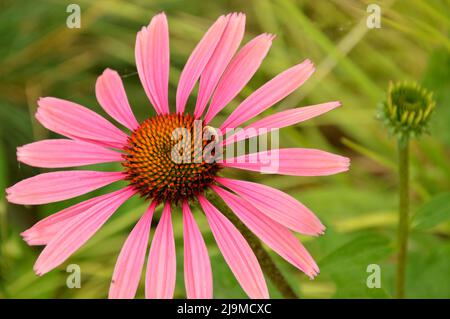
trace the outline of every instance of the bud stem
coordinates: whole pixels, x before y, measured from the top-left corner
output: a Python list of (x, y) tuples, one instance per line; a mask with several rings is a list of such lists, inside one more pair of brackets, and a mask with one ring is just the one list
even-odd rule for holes
[(396, 294), (397, 298), (400, 299), (404, 298), (405, 292), (405, 280), (406, 270), (407, 252), (409, 229), (409, 139), (401, 141), (399, 139), (398, 148), (398, 158), (399, 180), (399, 214), (398, 237), (398, 246), (397, 269)]
[(299, 298), (292, 288), (271, 257), (263, 247), (260, 241), (234, 214), (214, 193), (207, 197), (233, 224), (244, 237), (252, 249), (260, 264), (263, 271), (271, 281), (273, 285), (277, 288), (284, 298), (289, 299), (297, 299)]

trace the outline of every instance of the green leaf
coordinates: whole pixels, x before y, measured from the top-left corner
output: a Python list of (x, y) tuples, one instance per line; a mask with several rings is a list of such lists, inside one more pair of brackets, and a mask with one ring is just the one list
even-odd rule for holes
[[(336, 287), (335, 298), (389, 298), (389, 293), (385, 288), (389, 286), (386, 282), (384, 274), (389, 270), (383, 266), (383, 262), (392, 250), (389, 239), (376, 233), (370, 232), (366, 232), (355, 237), (351, 240), (333, 251), (319, 262), (319, 266), (322, 274), (330, 276)], [(367, 279), (370, 274), (366, 271), (369, 264), (375, 264), (381, 267), (381, 288), (369, 288), (367, 285)]]
[(368, 264), (379, 262), (378, 261), (382, 258), (388, 255), (391, 250), (390, 242), (386, 237), (373, 233), (365, 233), (356, 237), (352, 240), (341, 246), (322, 259), (322, 260), (319, 264), (322, 273), (328, 272), (332, 273), (343, 272), (348, 272), (352, 271), (352, 268), (360, 268), (360, 266), (364, 266), (364, 272)]
[(433, 227), (443, 222), (450, 220), (450, 193), (446, 192), (435, 196), (418, 210), (413, 219), (413, 226), (415, 230), (425, 230)]

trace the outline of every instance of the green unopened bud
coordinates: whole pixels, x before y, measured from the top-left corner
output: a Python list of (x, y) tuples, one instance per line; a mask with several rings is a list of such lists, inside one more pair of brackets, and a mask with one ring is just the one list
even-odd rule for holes
[(435, 102), (433, 99), (432, 93), (421, 87), (417, 83), (399, 82), (395, 84), (391, 82), (388, 89), (386, 101), (382, 104), (379, 116), (390, 130), (392, 134), (396, 135), (401, 140), (406, 140), (412, 137), (418, 137), (423, 133), (428, 131), (427, 126), (431, 115), (435, 107)]

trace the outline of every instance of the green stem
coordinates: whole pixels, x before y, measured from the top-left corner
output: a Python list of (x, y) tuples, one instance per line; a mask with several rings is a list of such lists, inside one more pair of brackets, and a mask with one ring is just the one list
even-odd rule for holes
[(398, 246), (397, 269), (396, 294), (397, 298), (402, 299), (405, 295), (405, 278), (406, 272), (407, 252), (409, 229), (409, 139), (405, 141), (399, 141), (398, 146), (399, 191), (399, 214), (398, 237)]
[(208, 196), (208, 199), (229, 219), (245, 238), (255, 254), (260, 264), (263, 271), (269, 278), (273, 284), (280, 292), (285, 299), (297, 299), (299, 298), (290, 285), (284, 276), (278, 268), (271, 257), (263, 247), (260, 241), (237, 217), (217, 196)]

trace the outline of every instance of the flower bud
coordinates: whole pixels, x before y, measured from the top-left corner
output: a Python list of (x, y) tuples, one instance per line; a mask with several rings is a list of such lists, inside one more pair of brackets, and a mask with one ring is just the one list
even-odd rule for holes
[(387, 94), (387, 99), (382, 105), (379, 113), (379, 117), (389, 129), (391, 133), (397, 136), (402, 142), (412, 137), (418, 137), (423, 133), (428, 131), (427, 126), (431, 115), (435, 107), (435, 103), (431, 92), (423, 88), (416, 83), (411, 83), (405, 81), (394, 83), (390, 82)]

